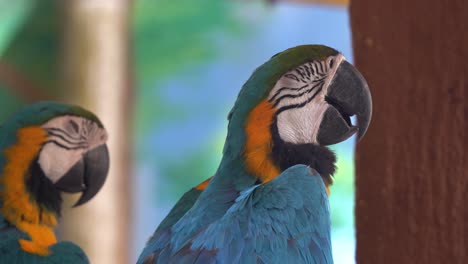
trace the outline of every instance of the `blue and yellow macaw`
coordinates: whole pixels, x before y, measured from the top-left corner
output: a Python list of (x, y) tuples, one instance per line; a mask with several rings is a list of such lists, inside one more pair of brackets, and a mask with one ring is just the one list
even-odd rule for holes
[[(330, 238), (330, 216), (327, 192), (335, 169), (335, 154), (325, 146), (343, 141), (356, 133), (361, 139), (370, 123), (372, 106), (370, 93), (366, 82), (359, 72), (337, 50), (321, 45), (305, 45), (289, 49), (274, 56), (256, 70), (244, 85), (229, 116), (228, 132), (221, 163), (214, 176), (185, 194), (162, 222), (148, 242), (139, 259), (139, 264), (162, 263), (333, 263)], [(350, 116), (356, 116), (357, 126), (351, 123)]]
[(89, 263), (86, 255), (78, 246), (70, 242), (57, 242), (54, 231), (61, 209), (61, 192), (83, 192), (75, 207), (90, 200), (104, 184), (109, 168), (109, 156), (106, 144), (107, 133), (99, 119), (92, 113), (79, 107), (52, 102), (42, 102), (28, 106), (8, 120), (0, 128), (0, 264), (59, 263), (76, 264)]

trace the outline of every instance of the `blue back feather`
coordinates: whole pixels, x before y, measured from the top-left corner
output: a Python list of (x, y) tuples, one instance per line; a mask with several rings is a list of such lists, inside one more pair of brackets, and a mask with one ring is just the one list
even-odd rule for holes
[[(205, 227), (197, 234), (188, 240), (175, 229), (170, 240), (165, 237), (156, 237), (150, 242), (153, 246), (149, 252), (158, 252), (153, 263), (302, 263), (333, 263), (331, 252), (330, 231), (330, 216), (328, 200), (323, 181), (317, 173), (304, 165), (297, 165), (288, 169), (269, 183), (254, 186), (240, 193), (235, 201), (221, 218)], [(138, 263), (144, 263), (142, 257)], [(196, 207), (191, 209), (197, 211)]]

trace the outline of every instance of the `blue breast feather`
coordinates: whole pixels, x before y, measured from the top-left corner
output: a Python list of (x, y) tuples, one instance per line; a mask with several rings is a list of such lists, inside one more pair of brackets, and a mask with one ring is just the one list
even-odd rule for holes
[[(331, 251), (330, 232), (331, 225), (328, 199), (323, 181), (317, 173), (309, 167), (304, 165), (296, 165), (286, 170), (279, 176), (266, 184), (256, 185), (240, 193), (235, 202), (221, 218), (208, 225), (187, 242), (179, 242), (177, 232), (173, 232), (173, 236), (168, 238), (169, 233), (164, 233), (159, 237), (155, 237), (151, 244), (145, 251), (153, 252), (154, 263), (324, 263), (333, 263)], [(179, 222), (188, 220), (183, 218)]]

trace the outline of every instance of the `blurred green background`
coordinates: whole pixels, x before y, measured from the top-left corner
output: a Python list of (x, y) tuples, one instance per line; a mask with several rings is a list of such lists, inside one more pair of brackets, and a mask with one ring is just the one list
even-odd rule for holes
[[(259, 1), (181, 0), (136, 0), (131, 3), (129, 26), (130, 58), (128, 67), (134, 79), (130, 91), (133, 97), (132, 120), (128, 120), (132, 133), (131, 142), (133, 165), (128, 177), (132, 190), (129, 198), (132, 221), (129, 230), (131, 237), (125, 242), (133, 263), (147, 239), (180, 196), (190, 188), (214, 174), (220, 158), (227, 127), (227, 115), (242, 85), (255, 68), (280, 51), (299, 44), (321, 43), (337, 48), (352, 61), (350, 28), (346, 6), (334, 6), (307, 4), (272, 3)], [(61, 100), (69, 92), (59, 77), (63, 58), (61, 33), (66, 29), (61, 21), (63, 15), (57, 2), (48, 0), (0, 0), (0, 121), (5, 119), (24, 104), (45, 99)], [(332, 147), (338, 155), (338, 171), (335, 176), (335, 182), (331, 189), (331, 202), (333, 229), (333, 247), (336, 263), (354, 263), (355, 240), (354, 235), (354, 138)]]

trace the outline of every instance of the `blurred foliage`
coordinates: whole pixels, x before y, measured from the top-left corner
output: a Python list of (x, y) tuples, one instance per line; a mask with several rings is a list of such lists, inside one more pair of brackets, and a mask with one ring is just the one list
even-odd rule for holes
[(14, 94), (13, 94), (8, 90), (1, 84), (0, 85), (0, 105), (1, 103), (0, 112), (0, 125), (16, 111), (23, 105), (23, 100)]
[(218, 166), (222, 156), (221, 151), (224, 142), (224, 138), (221, 140), (212, 140), (201, 146), (196, 150), (180, 153), (179, 158), (168, 157), (164, 155), (156, 155), (155, 159), (158, 165), (157, 170), (160, 174), (166, 176), (164, 179), (167, 185), (155, 186), (155, 189), (159, 190), (156, 198), (158, 202), (170, 204), (172, 205), (174, 200), (180, 198), (187, 190), (188, 192), (187, 186), (195, 186), (209, 177), (213, 176)]
[(229, 1), (207, 0), (192, 1), (188, 0), (140, 0), (135, 2), (133, 31), (135, 43), (134, 47), (137, 70), (137, 79), (142, 86), (153, 85), (152, 81), (164, 78), (176, 71), (212, 57), (215, 53), (213, 44), (214, 40), (213, 35), (216, 31), (235, 30), (239, 29), (238, 25), (232, 15), (232, 5)]
[(58, 34), (59, 30), (59, 25), (55, 7), (55, 1), (51, 0), (26, 0), (12, 1), (0, 0), (0, 62), (15, 70), (15, 76), (13, 78), (18, 79), (19, 83), (25, 82), (33, 84), (33, 87), (8, 87), (6, 82), (0, 79), (0, 103), (1, 107), (0, 116), (0, 120), (3, 120), (9, 116), (26, 102), (31, 101), (31, 98), (24, 98), (14, 91), (22, 90), (26, 90), (26, 96), (28, 96), (27, 89), (35, 88), (34, 94), (44, 94), (44, 98), (52, 98), (57, 97), (62, 90), (57, 88), (57, 78), (59, 50), (59, 38)]
[(352, 229), (354, 225), (354, 218), (350, 217), (350, 216), (354, 215), (354, 157), (352, 144), (347, 144), (347, 146), (343, 145), (338, 145), (332, 146), (332, 150), (334, 150), (337, 155), (337, 170), (334, 176), (334, 183), (331, 187), (330, 204), (332, 215), (332, 225), (334, 229), (339, 228), (348, 228)]
[(32, 4), (34, 0), (17, 0), (13, 1), (9, 0), (0, 0), (0, 56), (2, 55), (4, 50), (9, 44), (19, 27), (23, 25), (31, 10)]
[[(187, 184), (197, 184), (215, 171), (219, 157), (221, 156), (219, 144), (209, 141), (197, 145), (196, 149), (188, 150), (188, 146), (182, 149), (178, 142), (174, 142), (173, 147), (163, 148), (159, 145), (149, 143), (164, 131), (169, 131), (169, 134), (175, 134), (182, 128), (173, 123), (183, 122), (196, 112), (201, 101), (208, 99), (200, 97), (193, 100), (183, 100), (185, 104), (181, 104), (168, 99), (167, 87), (163, 86), (165, 81), (176, 78), (186, 78), (183, 73), (185, 69), (206, 63), (215, 58), (218, 51), (216, 39), (221, 34), (238, 34), (242, 32), (239, 20), (235, 20), (235, 9), (232, 1), (209, 0), (194, 1), (190, 0), (137, 0), (134, 7), (133, 36), (134, 43), (135, 69), (137, 85), (136, 96), (135, 123), (138, 146), (137, 157), (154, 164), (156, 172), (164, 178), (165, 184), (158, 183), (154, 186), (156, 198), (168, 201), (177, 197), (186, 191)], [(184, 86), (186, 93), (179, 95), (182, 97), (201, 87), (194, 86)], [(167, 140), (177, 140), (177, 136), (169, 136)], [(195, 136), (193, 140), (201, 140)], [(178, 148), (182, 151), (174, 153)], [(167, 184), (168, 188), (160, 188)]]
[[(197, 1), (187, 0), (140, 0), (135, 2), (134, 11), (133, 35), (137, 88), (137, 102), (136, 117), (137, 133), (149, 132), (150, 120), (174, 119), (183, 116), (184, 112), (180, 111), (168, 104), (158, 95), (158, 85), (165, 79), (184, 68), (207, 61), (216, 54), (215, 43), (215, 33), (228, 31), (235, 32), (241, 29), (233, 18), (233, 5), (230, 1), (210, 0), (201, 0)], [(196, 89), (196, 87), (185, 87), (189, 89)]]
[(19, 69), (22, 75), (26, 78), (32, 80), (37, 85), (37, 89), (44, 89), (43, 93), (53, 95), (58, 95), (62, 90), (57, 88), (58, 67), (60, 49), (59, 22), (60, 17), (57, 14), (57, 5), (54, 0), (41, 0), (40, 2), (36, 1), (26, 1), (30, 5), (31, 11), (21, 27), (19, 27), (16, 33), (10, 41), (8, 47), (6, 47), (2, 55), (2, 60), (14, 66), (14, 68)]
[[(0, 0), (0, 60), (3, 54), (11, 45), (13, 39), (27, 18), (31, 10), (33, 0), (20, 0), (16, 1)], [(0, 124), (22, 105), (23, 100), (12, 93), (0, 79)]]

